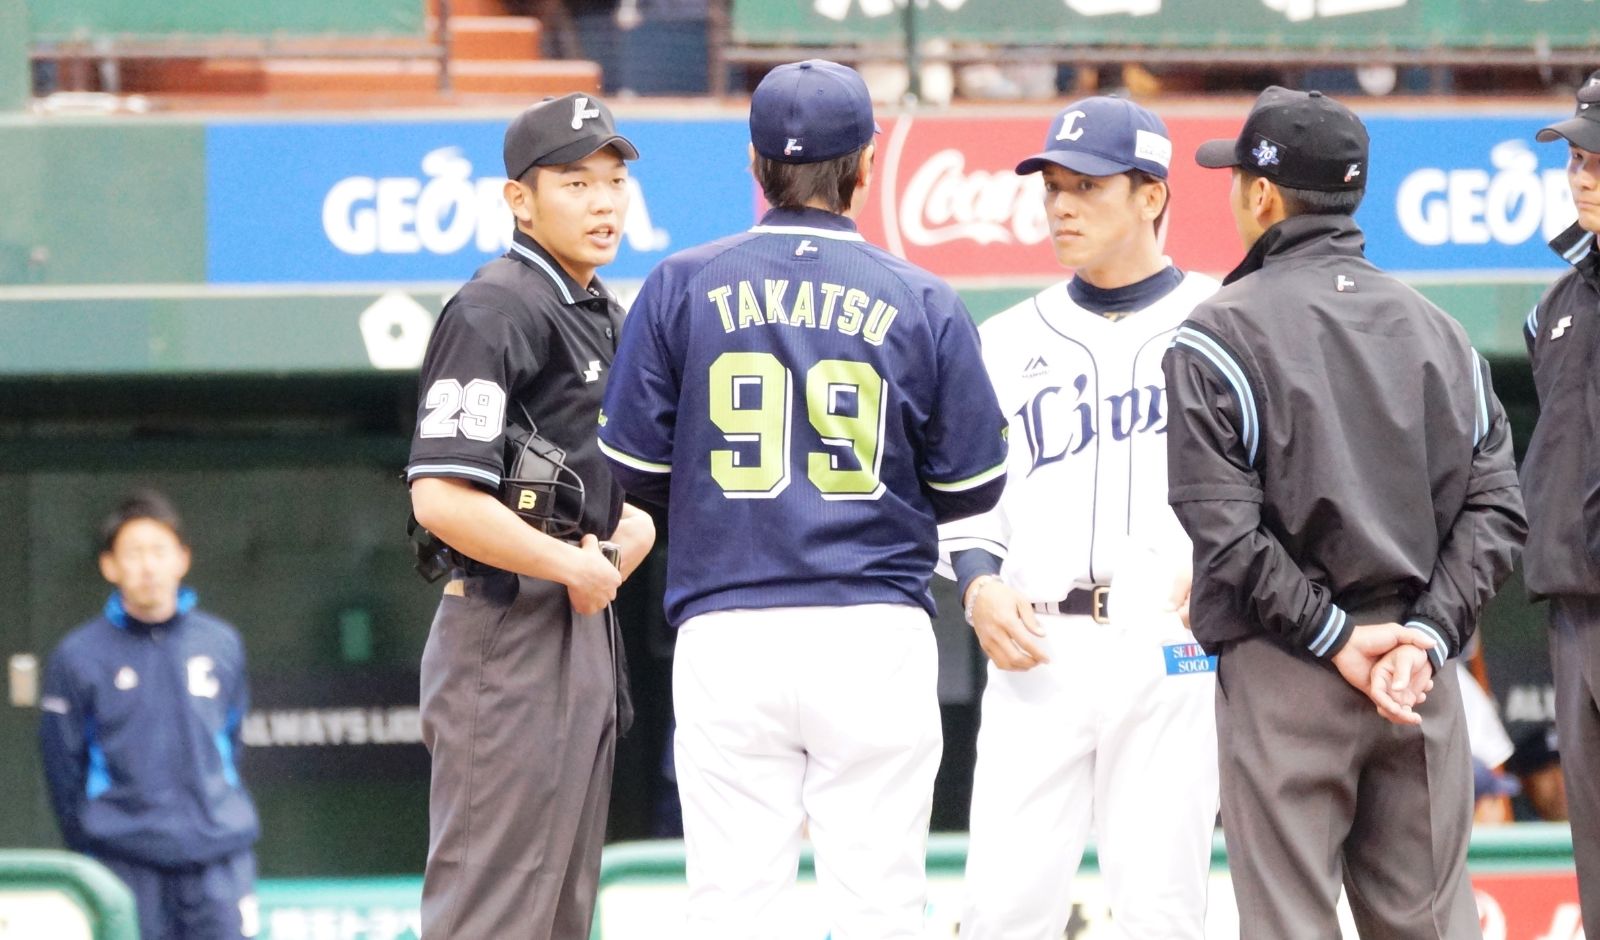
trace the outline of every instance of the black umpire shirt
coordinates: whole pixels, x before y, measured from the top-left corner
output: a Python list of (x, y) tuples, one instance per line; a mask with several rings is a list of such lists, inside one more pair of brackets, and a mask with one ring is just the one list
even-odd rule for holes
[(1507, 421), (1490, 385), (1489, 370), (1456, 321), (1363, 258), (1364, 235), (1349, 216), (1296, 216), (1269, 228), (1213, 297), (1197, 307), (1164, 360), (1169, 400), (1169, 499), (1194, 544), (1193, 629), (1197, 640), (1213, 653), (1228, 642), (1265, 631), (1320, 659), (1340, 651), (1355, 624), (1346, 612), (1383, 604), (1405, 608), (1405, 623), (1434, 635), (1436, 669), (1470, 637), (1482, 606), (1508, 574), (1526, 531)]
[(598, 416), (621, 322), (621, 308), (596, 277), (588, 287), (578, 284), (536, 241), (518, 229), (509, 253), (484, 265), (446, 304), (432, 332), (421, 371), (419, 411), (407, 472), (407, 482), (426, 476), (463, 479), (497, 495), (507, 466), (506, 427), (527, 430), (530, 417), (540, 435), (566, 450), (566, 464), (583, 482), (586, 494), (581, 517), (582, 532), (609, 538), (619, 521), (623, 496), (597, 446)]
[(1575, 268), (1552, 285), (1525, 320), (1525, 332), (1541, 411), (1522, 467), (1522, 482), (1531, 530), (1524, 561), (1524, 583), (1535, 598), (1562, 595), (1600, 595), (1600, 564), (1596, 561), (1600, 527), (1600, 441), (1600, 377), (1596, 373), (1600, 343), (1600, 254), (1595, 251), (1596, 236), (1575, 224), (1551, 241), (1551, 247)]

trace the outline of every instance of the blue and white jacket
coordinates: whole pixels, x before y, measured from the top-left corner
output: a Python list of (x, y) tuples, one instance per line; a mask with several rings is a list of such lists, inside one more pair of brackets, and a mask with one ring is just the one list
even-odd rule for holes
[(40, 743), (52, 803), (68, 848), (158, 866), (201, 864), (239, 853), (255, 844), (260, 829), (255, 807), (236, 770), (240, 726), (248, 705), (244, 647), (232, 626), (195, 608), (195, 594), (186, 588), (180, 593), (178, 613), (164, 624), (145, 624), (126, 614), (119, 592), (110, 597), (101, 615), (70, 632), (48, 660), (41, 697)]

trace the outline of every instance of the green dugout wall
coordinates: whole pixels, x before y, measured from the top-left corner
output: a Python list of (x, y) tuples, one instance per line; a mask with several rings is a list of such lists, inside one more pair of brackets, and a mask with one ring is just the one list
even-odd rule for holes
[[(1403, 52), (1435, 48), (1580, 48), (1594, 45), (1599, 37), (1583, 0), (1558, 0), (1533, 5), (1519, 0), (1397, 0), (1356, 4), (1315, 4), (1309, 0), (1193, 0), (1166, 3), (1123, 0), (1065, 4), (1054, 0), (942, 0), (919, 6), (919, 34), (959, 42), (1080, 45), (1103, 44), (1231, 48), (1267, 47), (1369, 49), (1376, 45)], [(805, 3), (773, 3), (768, 0), (735, 0), (732, 9), (732, 33), (740, 43), (851, 44), (865, 39), (896, 40), (902, 35), (902, 7), (887, 0), (817, 0)]]

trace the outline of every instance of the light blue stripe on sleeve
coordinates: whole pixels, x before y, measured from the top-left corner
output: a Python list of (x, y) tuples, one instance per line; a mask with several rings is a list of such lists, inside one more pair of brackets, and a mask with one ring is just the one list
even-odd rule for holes
[(1447, 643), (1441, 633), (1430, 625), (1419, 621), (1407, 621), (1404, 626), (1410, 629), (1416, 630), (1433, 639), (1435, 645), (1426, 652), (1434, 664), (1436, 672), (1443, 669), (1446, 658), (1450, 651)]
[(221, 760), (223, 777), (228, 784), (237, 788), (240, 783), (231, 735), (233, 730), (237, 727), (242, 718), (237, 710), (230, 710), (224, 727), (216, 732), (214, 739)]
[(1475, 446), (1482, 441), (1489, 428), (1489, 417), (1486, 394), (1484, 389), (1482, 377), (1482, 361), (1474, 349), (1472, 356), (1473, 383), (1475, 398)]
[(1313, 655), (1320, 657), (1325, 655), (1342, 631), (1347, 619), (1345, 612), (1336, 605), (1330, 604), (1323, 627), (1315, 639), (1309, 644), (1309, 648)]
[(1174, 344), (1181, 344), (1193, 349), (1209, 361), (1227, 381), (1239, 403), (1242, 420), (1241, 436), (1251, 465), (1256, 463), (1259, 432), (1258, 415), (1254, 395), (1244, 370), (1224, 348), (1209, 336), (1189, 327), (1180, 327), (1174, 339)]
[(90, 800), (95, 799), (111, 788), (111, 779), (105, 753), (98, 740), (97, 725), (93, 718), (85, 721), (85, 735), (87, 742), (87, 770), (85, 782), (85, 797)]

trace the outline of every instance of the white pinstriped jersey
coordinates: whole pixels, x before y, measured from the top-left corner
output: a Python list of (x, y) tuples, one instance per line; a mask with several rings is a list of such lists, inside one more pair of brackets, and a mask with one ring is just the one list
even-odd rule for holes
[(987, 513), (941, 527), (941, 553), (946, 563), (951, 553), (979, 547), (1003, 558), (1002, 578), (1030, 601), (1059, 601), (1075, 586), (1109, 583), (1120, 567), (1156, 555), (1176, 567), (1188, 567), (1190, 544), (1167, 503), (1166, 406), (1162, 360), (1176, 330), (1197, 304), (1219, 289), (1217, 280), (1188, 273), (1174, 290), (1144, 309), (1114, 321), (1078, 306), (1062, 282), (989, 319), (981, 327), (985, 365), (1009, 424), (1010, 448), (1007, 483), (999, 506)]

